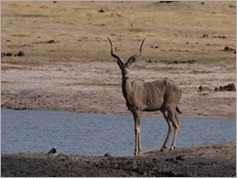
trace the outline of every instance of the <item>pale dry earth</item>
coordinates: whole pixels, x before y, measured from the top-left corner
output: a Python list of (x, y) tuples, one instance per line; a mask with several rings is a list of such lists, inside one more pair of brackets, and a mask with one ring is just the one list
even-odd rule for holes
[[(16, 60), (29, 65), (23, 66), (9, 62), (11, 59), (6, 57), (2, 61), (2, 91), (1, 96), (2, 108), (25, 109), (55, 110), (91, 113), (116, 114), (130, 114), (127, 109), (125, 103), (121, 90), (121, 75), (117, 65), (111, 58), (111, 62), (101, 61), (103, 62), (80, 62), (75, 59), (68, 62), (66, 59), (59, 62), (50, 62), (50, 59), (44, 59), (43, 63), (40, 58), (34, 59), (26, 58), (28, 59), (20, 58)], [(192, 64), (186, 63), (177, 64), (155, 63), (147, 63), (139, 60), (132, 71), (131, 79), (142, 79), (146, 81), (150, 81), (160, 79), (167, 77), (175, 81), (183, 90), (182, 97), (179, 106), (183, 113), (180, 117), (189, 118), (235, 118), (236, 110), (236, 91), (214, 91), (215, 87), (223, 86), (231, 83), (235, 84), (236, 74), (236, 68), (232, 65), (224, 64), (217, 66), (207, 66), (196, 63)], [(144, 115), (160, 115), (159, 111), (154, 113), (144, 113)], [(204, 87), (202, 91), (198, 90), (200, 86)]]

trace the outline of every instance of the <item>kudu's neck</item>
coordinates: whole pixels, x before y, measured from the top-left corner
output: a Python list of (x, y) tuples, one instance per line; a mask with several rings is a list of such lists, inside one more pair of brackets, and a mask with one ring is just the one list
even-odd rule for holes
[(130, 95), (132, 91), (131, 80), (130, 80), (128, 75), (124, 76), (126, 75), (122, 75), (122, 91), (123, 95), (127, 101), (129, 95)]

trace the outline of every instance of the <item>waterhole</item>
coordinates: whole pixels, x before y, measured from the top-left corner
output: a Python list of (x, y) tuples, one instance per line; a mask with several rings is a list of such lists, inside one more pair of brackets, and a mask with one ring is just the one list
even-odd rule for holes
[[(1, 153), (47, 153), (53, 147), (57, 147), (57, 153), (66, 154), (96, 155), (101, 156), (108, 152), (115, 156), (124, 156), (133, 155), (134, 145), (134, 124), (132, 116), (109, 115), (76, 113), (72, 112), (45, 111), (25, 110), (21, 110), (1, 109)], [(223, 143), (236, 140), (236, 120), (202, 119), (180, 118), (180, 131), (177, 140), (177, 147), (195, 146), (207, 144)], [(141, 139), (143, 152), (160, 149), (164, 141), (167, 131), (167, 125), (165, 120), (161, 117), (142, 117), (141, 122)]]

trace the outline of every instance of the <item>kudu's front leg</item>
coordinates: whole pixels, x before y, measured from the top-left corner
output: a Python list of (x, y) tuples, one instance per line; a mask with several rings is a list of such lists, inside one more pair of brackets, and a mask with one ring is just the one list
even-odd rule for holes
[(141, 150), (141, 146), (140, 133), (140, 112), (134, 112), (133, 114), (134, 120), (134, 124), (135, 140), (135, 147), (134, 154), (135, 156), (139, 155), (139, 154)]

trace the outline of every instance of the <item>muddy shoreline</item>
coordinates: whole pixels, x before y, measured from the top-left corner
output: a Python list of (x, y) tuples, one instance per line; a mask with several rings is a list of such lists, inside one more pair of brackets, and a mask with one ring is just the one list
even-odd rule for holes
[(204, 176), (206, 177), (215, 176), (219, 177), (224, 176), (236, 176), (236, 142), (229, 142), (231, 143), (218, 144), (194, 147), (178, 148), (172, 152), (166, 151), (165, 152), (153, 151), (145, 153), (137, 157), (131, 156), (125, 157), (103, 156), (90, 156), (74, 155), (38, 153), (32, 154), (2, 154), (1, 169), (2, 176), (13, 176), (11, 177), (19, 176), (24, 177), (29, 176), (33, 177), (44, 176), (52, 177), (51, 176), (65, 177), (70, 176), (88, 176), (92, 177), (94, 176), (98, 177), (103, 176), (120, 176), (118, 177), (127, 176), (143, 176), (141, 177), (150, 176), (164, 176), (168, 177), (177, 176)]

